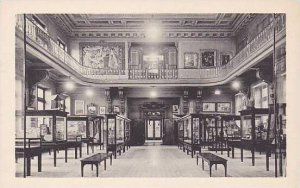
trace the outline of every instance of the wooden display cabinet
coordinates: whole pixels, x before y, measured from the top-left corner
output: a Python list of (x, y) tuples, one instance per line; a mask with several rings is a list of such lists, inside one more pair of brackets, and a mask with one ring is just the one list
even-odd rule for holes
[(199, 114), (189, 114), (178, 119), (178, 147), (181, 149), (182, 146), (184, 153), (186, 149), (188, 155), (190, 151), (191, 153), (192, 158), (197, 150), (201, 152), (201, 127)]
[(221, 120), (221, 132), (225, 131), (224, 132), (224, 134), (221, 134), (221, 140), (224, 140), (225, 142), (226, 147), (231, 148), (232, 156), (233, 159), (234, 157), (234, 150), (236, 147), (240, 148), (241, 140), (241, 127), (240, 129), (241, 123), (241, 117), (236, 115), (222, 114), (221, 116), (220, 114)]
[(107, 143), (106, 152), (113, 152), (115, 159), (118, 152), (121, 156), (122, 150), (124, 153), (125, 149), (126, 139), (125, 128), (127, 123), (125, 122), (130, 122), (130, 119), (127, 118), (119, 115), (117, 114), (106, 114), (106, 123), (107, 129), (106, 127), (107, 133)]
[(95, 145), (99, 145), (100, 149), (101, 150), (104, 145), (104, 121), (103, 123), (104, 117), (102, 116), (92, 116), (88, 115), (90, 116), (68, 116), (67, 119), (68, 132), (68, 136), (71, 136), (72, 138), (76, 137), (81, 136), (81, 138), (82, 142), (87, 144), (87, 154), (89, 154), (89, 147), (93, 148), (92, 149), (92, 152), (94, 152), (94, 147)]
[[(241, 149), (241, 160), (243, 163), (243, 149), (247, 149), (251, 150), (252, 157), (252, 164), (254, 167), (255, 163), (255, 150), (261, 151), (265, 151), (268, 143), (267, 137), (262, 135), (262, 129), (266, 129), (268, 127), (268, 121), (269, 109), (267, 108), (255, 108), (253, 107), (246, 110), (244, 110), (240, 111), (241, 117), (241, 145), (240, 143)], [(263, 127), (263, 124), (267, 124), (265, 125)], [(263, 121), (267, 121), (267, 122), (263, 122)]]
[[(41, 146), (41, 152), (45, 151), (49, 151), (53, 150), (54, 156), (54, 166), (56, 166), (56, 155), (57, 151), (61, 150), (65, 150), (65, 162), (67, 162), (67, 147), (68, 149), (67, 140), (67, 133), (66, 118), (68, 113), (63, 111), (55, 110), (28, 110), (25, 112), (26, 118), (26, 138), (36, 138), (41, 139), (40, 148)], [(25, 149), (25, 156), (27, 154)]]

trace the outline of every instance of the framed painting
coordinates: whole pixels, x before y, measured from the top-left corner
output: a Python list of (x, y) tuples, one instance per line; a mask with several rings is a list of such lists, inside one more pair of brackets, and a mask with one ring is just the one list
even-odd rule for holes
[(84, 105), (84, 101), (82, 100), (75, 100), (75, 115), (84, 115), (85, 111), (84, 108), (85, 110)]
[(120, 106), (115, 106), (117, 105), (113, 106), (113, 112), (117, 114), (120, 114)]
[(220, 66), (223, 66), (229, 63), (229, 62), (232, 58), (233, 57), (233, 53), (231, 52), (220, 52), (219, 63), (220, 61)]
[(173, 105), (172, 108), (173, 114), (179, 114), (179, 105)]
[(104, 115), (106, 112), (106, 108), (104, 106), (100, 106), (99, 109), (99, 113), (100, 115)]
[(98, 111), (97, 112), (98, 108), (97, 105), (93, 104), (95, 103), (89, 103), (91, 104), (87, 105), (87, 114), (90, 115), (97, 115)]
[(201, 67), (204, 68), (208, 68), (215, 67), (217, 63), (216, 64), (217, 51), (213, 49), (204, 49), (206, 50), (201, 50), (200, 53)]
[(198, 68), (198, 53), (190, 52), (186, 52), (188, 53), (184, 53), (184, 68), (187, 69), (194, 69)]
[(231, 103), (229, 102), (219, 102), (221, 103), (217, 103), (217, 112), (230, 113), (231, 111)]
[(215, 112), (216, 110), (216, 103), (210, 102), (204, 102), (203, 105), (203, 112)]
[(114, 74), (120, 70), (124, 70), (125, 68), (125, 43), (117, 42), (85, 42), (79, 44), (80, 48), (80, 54), (81, 64), (86, 67), (98, 69), (106, 70), (105, 73), (108, 74)]

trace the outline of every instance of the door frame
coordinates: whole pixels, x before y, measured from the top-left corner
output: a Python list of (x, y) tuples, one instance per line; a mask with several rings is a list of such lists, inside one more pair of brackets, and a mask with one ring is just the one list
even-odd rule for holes
[[(163, 134), (164, 125), (163, 120), (162, 118), (149, 118), (145, 119), (145, 140), (162, 140)], [(152, 139), (148, 137), (148, 125), (149, 121), (153, 121), (153, 135)], [(158, 137), (155, 136), (155, 124), (154, 122), (156, 121), (160, 121), (160, 136)]]

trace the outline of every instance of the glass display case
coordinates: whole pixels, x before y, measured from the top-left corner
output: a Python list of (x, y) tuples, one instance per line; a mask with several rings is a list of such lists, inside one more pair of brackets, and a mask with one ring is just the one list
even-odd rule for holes
[(200, 121), (201, 121), (201, 115), (199, 114), (189, 114), (178, 119), (178, 144), (179, 148), (183, 147), (183, 151), (187, 150), (187, 153), (191, 152), (192, 158), (195, 153), (195, 151), (199, 151), (201, 146), (200, 147), (202, 133), (201, 132), (202, 129)]
[(89, 147), (91, 147), (93, 152), (94, 152), (94, 146), (98, 144), (101, 150), (104, 145), (103, 139), (104, 135), (104, 121), (103, 123), (104, 117), (102, 116), (68, 116), (67, 119), (68, 133), (68, 137), (72, 137), (72, 138), (76, 137), (81, 136), (81, 138), (82, 142), (87, 144), (87, 154), (89, 154)]
[(241, 139), (241, 120), (240, 116), (234, 115), (220, 115), (221, 119), (221, 126), (223, 129), (223, 134), (224, 138), (229, 139)]
[(269, 142), (267, 138), (267, 131), (269, 123), (268, 119), (269, 115), (269, 109), (267, 108), (256, 108), (252, 107), (245, 110), (240, 111), (241, 117), (241, 145), (240, 143), (241, 149), (241, 161), (243, 161), (243, 149), (247, 149), (251, 150), (252, 157), (252, 164), (254, 167), (255, 163), (255, 150), (257, 150), (261, 152), (266, 150), (266, 147)]
[(67, 132), (66, 119), (67, 113), (62, 111), (56, 110), (30, 110), (26, 111), (26, 137), (29, 138), (41, 138), (42, 142), (49, 142), (66, 141), (67, 139)]
[(107, 152), (113, 152), (113, 153), (116, 159), (116, 154), (118, 151), (120, 155), (121, 153), (122, 149), (124, 153), (125, 149), (125, 144), (126, 134), (125, 132), (126, 128), (126, 124), (127, 124), (131, 121), (127, 118), (116, 114), (108, 114), (106, 115), (107, 137), (107, 146), (106, 148)]
[(50, 151), (53, 150), (54, 156), (54, 166), (56, 166), (56, 152), (60, 150), (65, 150), (65, 162), (67, 162), (67, 131), (66, 118), (68, 113), (63, 111), (55, 110), (28, 110), (25, 112), (26, 118), (26, 132), (26, 138), (41, 138), (41, 147), (42, 151), (46, 150)]

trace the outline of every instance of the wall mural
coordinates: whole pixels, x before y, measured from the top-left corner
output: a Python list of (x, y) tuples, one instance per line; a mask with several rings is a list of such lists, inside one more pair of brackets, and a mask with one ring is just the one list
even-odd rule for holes
[[(117, 73), (113, 70), (124, 70), (125, 68), (125, 43), (105, 42), (99, 42), (95, 43), (91, 42), (92, 43), (80, 43), (80, 48), (81, 62), (83, 66), (98, 69), (109, 70), (104, 73), (110, 74), (114, 74)], [(124, 71), (121, 72), (124, 73)]]

